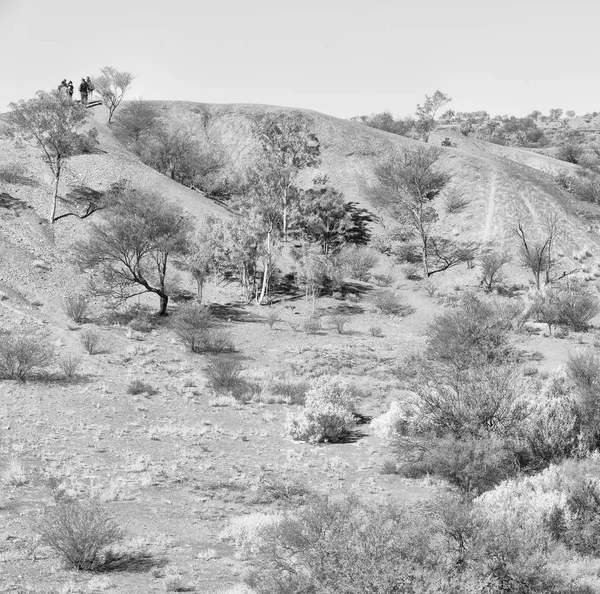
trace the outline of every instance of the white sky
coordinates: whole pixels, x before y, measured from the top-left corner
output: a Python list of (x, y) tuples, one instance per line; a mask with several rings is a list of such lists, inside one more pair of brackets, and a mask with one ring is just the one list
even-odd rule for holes
[(33, 96), (35, 90), (55, 88), (65, 76), (77, 85), (82, 76), (93, 75), (105, 64), (136, 74), (130, 98), (236, 103), (263, 103), (309, 108), (342, 117), (390, 110), (396, 115), (409, 115), (424, 96), (439, 89), (454, 98), (449, 106), (458, 111), (482, 110), (519, 115), (560, 106), (581, 113), (600, 110), (600, 78), (598, 74), (598, 26), (600, 10), (599, 0), (319, 0), (25, 0), (0, 0), (0, 113), (12, 101)]

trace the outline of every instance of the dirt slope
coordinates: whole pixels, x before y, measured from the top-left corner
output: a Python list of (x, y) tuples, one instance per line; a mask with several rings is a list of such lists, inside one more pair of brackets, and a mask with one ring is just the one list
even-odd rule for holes
[[(436, 205), (440, 214), (439, 232), (460, 238), (493, 243), (510, 247), (514, 245), (514, 230), (519, 221), (533, 237), (537, 234), (550, 214), (556, 214), (562, 221), (558, 248), (566, 256), (565, 267), (573, 267), (578, 263), (574, 256), (586, 250), (600, 257), (600, 239), (597, 220), (600, 211), (596, 208), (574, 200), (553, 181), (558, 171), (572, 172), (576, 167), (529, 150), (502, 146), (450, 133), (454, 147), (444, 149), (440, 165), (453, 173), (453, 184), (470, 202), (462, 213), (448, 215), (444, 213), (443, 197), (438, 198)], [(318, 171), (328, 175), (333, 185), (344, 192), (348, 200), (356, 201), (371, 209), (377, 210), (368, 200), (368, 186), (374, 183), (374, 168), (389, 154), (407, 147), (419, 146), (420, 142), (370, 128), (362, 124), (311, 111), (303, 110), (321, 143), (322, 161)], [(265, 111), (291, 111), (286, 108), (258, 105), (227, 105), (156, 102), (163, 111), (185, 111), (203, 122), (205, 139), (223, 148), (231, 159), (232, 167), (240, 171), (250, 164), (256, 152), (257, 144), (252, 134), (252, 117)], [(432, 135), (430, 145), (439, 147), (448, 133), (443, 131)], [(316, 169), (304, 173), (307, 182), (315, 176)]]

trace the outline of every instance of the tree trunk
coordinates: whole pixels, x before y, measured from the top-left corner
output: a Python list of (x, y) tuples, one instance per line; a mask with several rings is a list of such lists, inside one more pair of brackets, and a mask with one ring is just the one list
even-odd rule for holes
[(54, 190), (52, 205), (50, 221), (52, 223), (54, 223), (56, 219), (57, 202), (58, 200), (59, 186), (61, 169), (61, 165), (59, 163), (56, 170)]
[(158, 313), (162, 316), (166, 315), (166, 312), (169, 299), (168, 295), (159, 293), (160, 301), (160, 308)]
[(267, 232), (266, 244), (267, 248), (266, 251), (266, 255), (263, 273), (263, 277), (261, 291), (260, 295), (257, 301), (260, 304), (262, 304), (266, 293), (270, 271), (271, 244), (270, 240), (271, 238), (271, 231)]

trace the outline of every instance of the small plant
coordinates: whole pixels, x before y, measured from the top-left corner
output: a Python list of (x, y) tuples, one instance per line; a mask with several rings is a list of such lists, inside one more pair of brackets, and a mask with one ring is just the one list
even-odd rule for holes
[(368, 330), (371, 335), (371, 336), (375, 337), (380, 338), (384, 336), (382, 329), (378, 326), (370, 326)]
[(229, 391), (233, 392), (243, 386), (243, 381), (241, 378), (242, 367), (239, 361), (232, 357), (212, 357), (205, 368), (205, 373), (211, 383), (213, 388), (217, 391)]
[(12, 459), (2, 473), (1, 477), (3, 485), (19, 487), (27, 484), (29, 481), (27, 474), (23, 465), (18, 459)]
[(69, 354), (62, 357), (59, 361), (59, 366), (66, 380), (72, 380), (75, 376), (79, 367), (81, 362), (81, 358), (73, 354)]
[(271, 307), (267, 311), (265, 319), (271, 331), (277, 323), (281, 321), (281, 317), (277, 311)]
[(431, 280), (429, 279), (423, 283), (424, 288), (427, 293), (431, 298), (435, 297), (435, 296), (437, 292), (437, 287), (435, 283)]
[(207, 340), (205, 347), (207, 351), (215, 354), (222, 353), (232, 353), (236, 351), (236, 348), (231, 335), (223, 331), (212, 330), (208, 333)]
[(378, 311), (386, 315), (397, 315), (404, 316), (409, 314), (412, 310), (410, 307), (402, 303), (399, 297), (391, 290), (384, 290), (376, 292), (373, 298), (373, 303)]
[(169, 576), (166, 578), (165, 585), (166, 592), (195, 592), (196, 590), (195, 586), (184, 581), (182, 577), (174, 575), (176, 576)]
[(495, 283), (503, 281), (503, 267), (511, 261), (511, 255), (506, 252), (490, 252), (481, 256), (480, 260), (481, 274), (481, 278), (480, 282), (487, 291), (491, 291), (493, 288)]
[(151, 385), (140, 380), (133, 380), (127, 388), (127, 393), (131, 395), (137, 395), (144, 394), (153, 395), (157, 393), (157, 390)]
[(6, 333), (8, 334), (0, 334), (0, 377), (10, 378), (23, 382), (30, 376), (34, 369), (43, 370), (52, 361), (53, 355), (51, 348), (43, 341), (38, 337), (27, 335)]
[(109, 547), (119, 542), (123, 537), (123, 533), (114, 520), (107, 512), (102, 504), (94, 499), (80, 501), (74, 500), (68, 500), (53, 507), (47, 508), (43, 516), (32, 524), (33, 529), (38, 535), (41, 543), (48, 546), (57, 552), (71, 568), (80, 570), (95, 571), (103, 569), (109, 560), (114, 560), (114, 555), (110, 554)]
[(379, 473), (383, 475), (389, 475), (397, 473), (397, 465), (395, 461), (387, 459), (382, 464), (380, 468)]
[(173, 319), (172, 325), (173, 329), (182, 341), (192, 352), (196, 352), (201, 345), (206, 343), (208, 333), (213, 324), (212, 316), (208, 307), (195, 303), (190, 303), (182, 306), (176, 313)]
[(354, 247), (356, 248), (348, 249), (344, 254), (344, 260), (348, 269), (350, 276), (360, 281), (369, 281), (370, 272), (378, 263), (380, 258), (378, 253), (369, 248), (363, 247)]
[(469, 200), (465, 198), (463, 194), (455, 188), (452, 188), (447, 194), (444, 200), (444, 208), (447, 214), (452, 214), (462, 212), (466, 207), (469, 203)]
[(416, 264), (410, 263), (402, 266), (401, 270), (404, 276), (408, 280), (422, 280), (422, 276), (421, 269)]
[(84, 349), (88, 354), (93, 355), (99, 353), (101, 349), (100, 346), (101, 339), (100, 335), (97, 331), (90, 329), (86, 329), (80, 336), (80, 340)]
[(76, 323), (79, 324), (84, 323), (88, 307), (88, 303), (85, 295), (77, 295), (72, 297), (68, 297), (64, 299), (64, 310), (68, 317)]
[(303, 322), (302, 326), (305, 333), (313, 335), (318, 334), (322, 329), (322, 325), (320, 319), (318, 315), (312, 314), (307, 317)]
[(346, 314), (338, 313), (339, 314), (334, 314), (330, 316), (330, 322), (335, 328), (339, 334), (344, 334), (346, 325), (349, 321), (350, 317)]

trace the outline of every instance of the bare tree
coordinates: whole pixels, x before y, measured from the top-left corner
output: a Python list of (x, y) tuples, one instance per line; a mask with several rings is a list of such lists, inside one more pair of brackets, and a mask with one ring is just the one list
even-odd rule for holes
[(143, 192), (127, 191), (106, 213), (104, 223), (91, 225), (88, 240), (77, 245), (77, 259), (81, 268), (92, 269), (97, 274), (90, 286), (93, 292), (123, 301), (144, 293), (155, 293), (160, 299), (159, 315), (165, 315), (169, 299), (169, 292), (166, 281), (169, 257), (186, 253), (191, 226), (182, 209), (167, 201), (157, 194)]
[(552, 281), (551, 277), (551, 273), (557, 261), (553, 256), (553, 245), (556, 238), (559, 220), (556, 215), (551, 215), (548, 219), (545, 226), (545, 232), (542, 238), (538, 240), (532, 240), (528, 238), (520, 221), (515, 232), (520, 241), (519, 257), (522, 265), (530, 269), (532, 273), (536, 287), (539, 291), (541, 284), (541, 280), (543, 273), (545, 276), (545, 283), (548, 284)]
[(134, 79), (134, 75), (129, 72), (123, 71), (119, 71), (110, 66), (106, 66), (101, 69), (101, 75), (95, 78), (95, 88), (101, 95), (103, 102), (109, 110), (109, 114), (108, 123), (111, 124), (114, 113), (126, 94), (129, 90)]
[(85, 108), (62, 97), (56, 92), (50, 93), (39, 91), (34, 98), (9, 104), (11, 111), (8, 116), (8, 126), (7, 133), (10, 138), (19, 138), (42, 149), (43, 158), (54, 176), (54, 187), (50, 219), (53, 224), (57, 220), (56, 213), (61, 175), (67, 159), (76, 154), (90, 150), (96, 142), (95, 129), (84, 133), (80, 132), (88, 117)]

